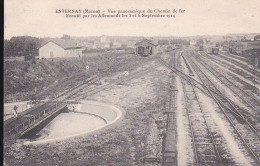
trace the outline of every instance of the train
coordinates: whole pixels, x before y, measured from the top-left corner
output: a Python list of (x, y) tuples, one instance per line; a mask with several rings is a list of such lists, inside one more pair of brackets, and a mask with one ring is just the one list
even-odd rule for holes
[(219, 48), (217, 47), (208, 47), (210, 48), (206, 48), (208, 49), (206, 50), (208, 54), (211, 54), (218, 55), (219, 52)]
[(225, 49), (222, 49), (232, 54), (237, 55), (243, 56), (249, 59), (249, 62), (256, 67), (260, 67), (259, 63), (260, 61), (260, 41), (250, 41), (246, 42), (235, 42), (232, 44), (224, 46)]
[(170, 166), (177, 165), (177, 153), (176, 148), (177, 150), (176, 143), (176, 132), (173, 130), (167, 130), (167, 131), (164, 137), (163, 155), (163, 161), (162, 165), (165, 166)]
[(256, 67), (260, 68), (260, 49), (255, 49), (251, 50), (247, 52), (246, 53), (249, 60), (251, 64), (255, 66)]

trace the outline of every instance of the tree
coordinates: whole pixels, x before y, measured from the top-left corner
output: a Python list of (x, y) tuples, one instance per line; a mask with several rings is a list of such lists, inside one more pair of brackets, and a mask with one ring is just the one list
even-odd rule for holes
[(43, 42), (43, 40), (42, 39), (29, 36), (20, 36), (18, 37), (13, 37), (9, 40), (6, 40), (4, 43), (4, 55), (5, 57), (16, 56), (38, 55), (38, 49), (41, 45)]
[(160, 45), (169, 45), (169, 41), (167, 40), (159, 40), (158, 43)]
[(113, 42), (110, 42), (110, 48), (114, 47), (113, 46)]
[(63, 39), (69, 39), (72, 38), (68, 35), (66, 34), (62, 34), (64, 35), (60, 38)]
[(259, 41), (260, 39), (260, 35), (256, 35), (254, 38), (255, 41), (259, 40), (257, 41)]
[(196, 42), (196, 46), (203, 46), (204, 42), (202, 39), (198, 39)]
[(128, 46), (126, 44), (122, 44), (121, 47), (122, 48), (126, 48)]
[(175, 40), (171, 40), (170, 43), (172, 44), (176, 44), (189, 45), (189, 41), (188, 40), (178, 39), (173, 39)]

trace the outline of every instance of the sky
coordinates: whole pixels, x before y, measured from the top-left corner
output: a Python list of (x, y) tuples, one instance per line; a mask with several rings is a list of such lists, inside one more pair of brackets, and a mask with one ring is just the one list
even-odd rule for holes
[[(25, 35), (37, 37), (60, 37), (64, 34), (75, 36), (98, 36), (102, 35), (115, 36), (184, 36), (207, 35), (223, 35), (231, 33), (260, 33), (260, 0), (5, 0), (4, 5), (4, 38), (9, 39), (14, 36), (23, 36)], [(181, 9), (186, 11), (182, 14), (177, 14), (175, 18), (86, 18), (66, 18), (64, 14), (59, 14), (55, 13), (56, 9), (86, 9), (107, 11), (107, 9), (120, 10), (132, 10), (137, 9), (142, 10), (167, 9), (171, 10), (176, 9)]]

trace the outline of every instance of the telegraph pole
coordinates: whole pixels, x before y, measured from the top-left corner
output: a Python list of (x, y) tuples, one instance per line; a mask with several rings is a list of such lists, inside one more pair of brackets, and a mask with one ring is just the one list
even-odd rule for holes
[(253, 76), (254, 88), (254, 92), (256, 92), (257, 94), (256, 81), (255, 79), (256, 75), (256, 68), (258, 65), (258, 60), (256, 56), (256, 54), (254, 54), (254, 62), (253, 69), (254, 67), (253, 74), (254, 78)]
[(176, 53), (174, 51), (174, 68), (176, 68)]
[(18, 115), (17, 111), (18, 107), (15, 105), (13, 109), (14, 109), (14, 113), (15, 123), (15, 130), (16, 134), (15, 135), (15, 140), (17, 138), (18, 132), (18, 117), (17, 119)]

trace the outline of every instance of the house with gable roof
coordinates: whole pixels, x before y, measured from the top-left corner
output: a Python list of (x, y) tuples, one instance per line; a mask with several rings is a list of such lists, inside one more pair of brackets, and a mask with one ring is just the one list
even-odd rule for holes
[(61, 57), (59, 58), (74, 57), (81, 57), (83, 48), (80, 46), (74, 41), (70, 39), (53, 39), (51, 40), (50, 40), (44, 44), (39, 48), (39, 59), (46, 58), (56, 58)]
[(155, 55), (157, 53), (158, 49), (157, 47), (158, 45), (154, 43), (154, 41), (147, 39), (145, 39), (141, 41), (136, 43), (135, 46), (135, 54), (138, 55), (148, 56), (149, 55)]

